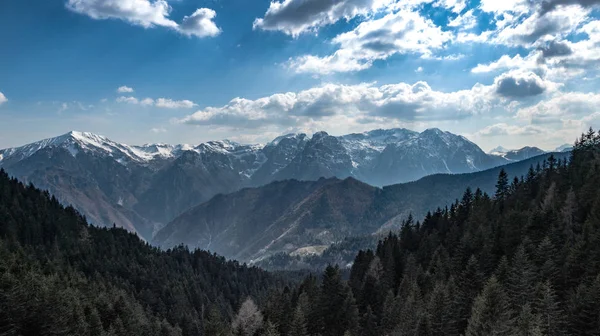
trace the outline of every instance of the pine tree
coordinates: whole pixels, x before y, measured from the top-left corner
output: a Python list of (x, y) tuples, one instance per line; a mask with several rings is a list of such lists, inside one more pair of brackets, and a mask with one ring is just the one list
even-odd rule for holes
[(247, 298), (242, 304), (239, 310), (232, 323), (232, 329), (235, 335), (246, 336), (251, 336), (255, 335), (258, 330), (262, 327), (263, 323), (263, 318), (262, 314), (254, 302), (251, 298)]
[(309, 302), (307, 293), (303, 293), (298, 297), (298, 302), (293, 315), (293, 318), (290, 324), (289, 336), (306, 336), (308, 335), (306, 315), (308, 311), (309, 307)]
[(500, 284), (493, 275), (487, 282), (481, 294), (476, 298), (468, 324), (465, 335), (470, 336), (499, 335), (498, 336), (506, 335), (507, 336), (511, 335), (511, 330), (512, 322), (510, 317), (512, 313), (510, 309), (506, 295)]
[(456, 323), (456, 328), (460, 331), (464, 331), (467, 326), (469, 317), (471, 316), (472, 306), (474, 300), (477, 296), (481, 289), (483, 281), (483, 276), (479, 270), (478, 262), (475, 256), (471, 256), (464, 271), (462, 272), (458, 282), (461, 284), (459, 291), (454, 298), (456, 300), (455, 305), (458, 315)]
[(319, 332), (324, 336), (341, 336), (349, 329), (355, 330), (358, 319), (355, 303), (350, 290), (342, 281), (338, 267), (328, 266), (323, 275), (319, 299), (316, 309), (316, 312), (319, 320), (317, 320)]
[(264, 331), (261, 332), (261, 336), (280, 336), (280, 334), (275, 324), (270, 321), (265, 322), (265, 326)]
[(400, 298), (395, 296), (391, 289), (386, 296), (384, 303), (381, 322), (382, 333), (387, 334), (393, 331), (397, 325), (401, 312), (402, 307), (402, 303)]
[(502, 200), (507, 196), (509, 192), (509, 188), (508, 175), (504, 169), (501, 169), (498, 178), (496, 185), (496, 198), (500, 200)]
[(543, 335), (552, 336), (560, 336), (564, 335), (563, 328), (564, 330), (564, 315), (557, 300), (556, 294), (549, 281), (545, 281), (537, 286), (537, 293), (534, 308), (538, 315), (539, 315), (540, 329)]
[(204, 328), (204, 333), (207, 335), (222, 336), (226, 336), (228, 333), (228, 329), (223, 319), (221, 314), (218, 310), (216, 306), (212, 306), (209, 310), (207, 318), (205, 319)]
[(515, 254), (512, 261), (508, 278), (507, 290), (510, 306), (514, 313), (518, 313), (525, 304), (532, 302), (534, 294), (535, 275), (525, 249), (524, 245), (520, 245)]
[(511, 335), (520, 336), (540, 336), (544, 335), (540, 327), (540, 317), (536, 314), (534, 314), (531, 307), (529, 302), (522, 307), (521, 311), (516, 320)]
[(431, 331), (431, 335), (438, 335), (440, 336), (452, 334), (452, 299), (447, 287), (440, 282), (438, 282), (435, 286), (430, 296), (427, 308), (429, 323)]

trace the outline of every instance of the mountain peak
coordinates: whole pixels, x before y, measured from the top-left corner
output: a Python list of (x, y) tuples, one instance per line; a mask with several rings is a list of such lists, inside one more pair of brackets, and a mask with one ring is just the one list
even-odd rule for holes
[(488, 152), (489, 154), (500, 153), (507, 153), (511, 151), (511, 150), (506, 148), (502, 146), (497, 146), (499, 147), (494, 148)]
[(429, 128), (422, 132), (422, 134), (435, 134), (437, 135), (444, 134), (446, 133), (438, 128)]
[(313, 140), (319, 140), (323, 138), (327, 137), (330, 135), (326, 132), (324, 131), (320, 131), (313, 134)]

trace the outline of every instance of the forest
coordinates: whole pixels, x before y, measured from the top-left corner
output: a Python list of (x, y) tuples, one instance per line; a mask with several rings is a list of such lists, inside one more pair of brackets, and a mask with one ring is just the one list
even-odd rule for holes
[(499, 335), (600, 335), (600, 170), (600, 135), (591, 130), (579, 139), (568, 162), (551, 157), (540, 166), (530, 168), (526, 176), (509, 181), (506, 172), (500, 171), (494, 196), (467, 189), (462, 198), (449, 207), (430, 212), (420, 221), (408, 218), (399, 233), (391, 233), (373, 250), (361, 251), (355, 258), (348, 281), (343, 280), (339, 266), (329, 266), (320, 279), (310, 276), (294, 289), (285, 288), (271, 295), (263, 310), (264, 316), (278, 328), (274, 334), (295, 336), (310, 335), (336, 336), (349, 335), (464, 335), (468, 336)]
[(322, 273), (293, 282), (290, 277), (239, 264), (201, 250), (191, 251), (184, 247), (163, 251), (118, 228), (103, 229), (89, 226), (85, 218), (70, 207), (63, 207), (52, 195), (10, 178), (4, 171), (0, 172), (0, 335), (227, 335), (354, 336), (365, 335), (600, 335), (600, 135), (591, 130), (578, 140), (568, 161), (549, 158), (522, 177), (510, 181), (505, 171), (499, 173), (494, 196), (478, 190), (467, 189), (462, 198), (448, 207), (432, 210), (423, 219), (407, 218), (399, 232), (390, 232), (373, 250), (359, 251), (348, 274), (336, 264), (330, 266)]
[(85, 218), (70, 207), (64, 208), (54, 197), (31, 186), (26, 186), (0, 171), (0, 335), (91, 335), (98, 336), (121, 335), (213, 335), (212, 329), (227, 328), (236, 310), (247, 297), (252, 297), (259, 305), (265, 299), (268, 292), (283, 285), (284, 281), (280, 277), (254, 267), (247, 267), (201, 250), (191, 251), (183, 247), (162, 251), (140, 240), (137, 236), (119, 228), (98, 228), (88, 225)]

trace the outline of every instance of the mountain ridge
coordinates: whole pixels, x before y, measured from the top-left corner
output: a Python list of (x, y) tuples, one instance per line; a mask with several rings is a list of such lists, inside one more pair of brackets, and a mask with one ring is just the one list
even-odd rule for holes
[(505, 169), (511, 178), (525, 176), (531, 166), (543, 165), (544, 160), (554, 154), (556, 159), (566, 160), (569, 153), (543, 154), (544, 155), (479, 172), (459, 174), (439, 174), (428, 176), (416, 181), (379, 188), (364, 183), (351, 177), (344, 179), (332, 178), (315, 181), (302, 181), (296, 180), (276, 181), (261, 187), (248, 188), (226, 195), (220, 195), (185, 212), (166, 225), (154, 238), (153, 243), (164, 248), (168, 248), (182, 244), (195, 248), (209, 249), (227, 257), (245, 261), (258, 262), (279, 253), (292, 254), (303, 249), (329, 246), (348, 237), (370, 235), (398, 229), (401, 222), (411, 215), (421, 218), (430, 210), (451, 205), (469, 187), (474, 190), (480, 188), (483, 192), (492, 193), (500, 170)]
[(196, 146), (188, 145), (148, 144), (140, 146), (122, 144), (92, 133), (74, 131), (19, 147), (0, 150), (0, 166), (14, 176), (45, 188), (68, 204), (72, 204), (96, 225), (111, 226), (115, 223), (139, 234), (148, 240), (162, 227), (189, 208), (209, 200), (215, 195), (233, 192), (245, 187), (261, 186), (274, 181), (294, 179), (315, 181), (322, 177), (353, 178), (375, 186), (381, 186), (416, 180), (429, 174), (474, 172), (512, 162), (505, 158), (486, 154), (476, 144), (461, 136), (435, 129), (418, 132), (400, 128), (386, 130), (382, 129), (333, 137), (325, 132), (318, 132), (311, 136), (301, 133), (283, 135), (264, 145), (247, 145), (228, 140), (204, 142)]

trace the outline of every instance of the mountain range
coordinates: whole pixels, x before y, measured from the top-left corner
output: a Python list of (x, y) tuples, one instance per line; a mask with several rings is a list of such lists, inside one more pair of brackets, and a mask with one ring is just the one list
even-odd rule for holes
[(165, 225), (187, 210), (220, 194), (228, 194), (244, 188), (261, 186), (276, 181), (296, 180), (301, 181), (317, 181), (321, 178), (355, 179), (375, 187), (417, 180), (428, 175), (440, 173), (456, 174), (480, 171), (540, 154), (541, 150), (524, 150), (514, 155), (488, 155), (475, 144), (464, 137), (436, 129), (428, 129), (421, 133), (403, 129), (391, 129), (339, 136), (332, 136), (326, 133), (284, 135), (264, 145), (245, 145), (226, 140), (205, 142), (197, 146), (185, 145), (150, 144), (139, 146), (122, 144), (92, 133), (73, 132), (20, 147), (0, 150), (0, 166), (13, 176), (49, 191), (63, 203), (72, 205), (86, 216), (90, 222), (102, 226), (118, 225), (137, 233), (148, 241)]
[[(402, 221), (412, 214), (416, 218), (422, 218), (428, 211), (447, 206), (458, 200), (469, 186), (474, 191), (478, 188), (493, 196), (498, 175), (503, 168), (511, 178), (525, 176), (530, 167), (540, 165), (551, 155), (560, 160), (567, 158), (568, 152), (542, 155), (522, 161), (476, 173), (431, 175), (414, 182), (394, 185), (381, 188), (374, 187), (350, 177), (342, 180), (335, 178), (307, 181), (289, 180), (274, 182), (262, 187), (245, 189), (226, 195), (220, 195), (183, 213), (170, 223), (154, 237), (153, 244), (166, 248), (182, 244), (195, 248), (210, 250), (233, 259), (262, 263), (265, 258), (282, 253), (289, 255), (318, 254), (328, 247), (346, 238), (385, 233), (399, 228)], [(353, 256), (357, 251), (345, 254)]]

